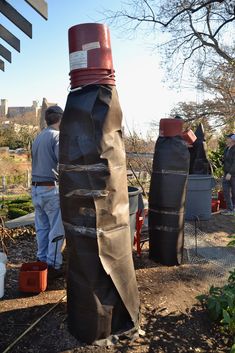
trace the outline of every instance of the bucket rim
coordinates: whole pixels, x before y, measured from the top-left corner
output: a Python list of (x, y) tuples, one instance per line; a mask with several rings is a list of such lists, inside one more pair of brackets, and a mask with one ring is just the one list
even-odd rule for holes
[[(128, 186), (128, 194), (134, 196), (134, 195), (138, 195), (138, 194), (142, 193), (142, 192), (141, 188), (132, 186)], [(132, 189), (134, 190), (129, 190)]]

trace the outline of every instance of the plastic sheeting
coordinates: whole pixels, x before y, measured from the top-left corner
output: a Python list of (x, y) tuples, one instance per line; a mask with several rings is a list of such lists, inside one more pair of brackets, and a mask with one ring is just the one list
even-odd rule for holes
[(133, 263), (129, 224), (129, 210), (125, 153), (122, 137), (121, 126), (122, 115), (115, 87), (92, 85), (70, 93), (68, 97), (60, 130), (60, 192), (62, 217), (64, 222), (68, 255), (67, 290), (68, 325), (70, 331), (78, 340), (90, 344), (114, 335), (127, 332), (138, 328), (139, 303), (138, 291)]
[(181, 137), (177, 136), (173, 137), (159, 137), (156, 143), (153, 164), (153, 168), (151, 178), (149, 197), (149, 257), (155, 261), (167, 266), (180, 264), (182, 260), (184, 237), (184, 214), (186, 190), (186, 186), (189, 167), (189, 153), (186, 145)]
[(190, 163), (189, 174), (212, 174), (212, 168), (207, 155), (207, 145), (205, 139), (204, 132), (204, 128), (202, 124), (200, 123), (197, 128), (195, 132), (195, 134), (197, 138), (193, 145), (189, 150), (190, 154)]

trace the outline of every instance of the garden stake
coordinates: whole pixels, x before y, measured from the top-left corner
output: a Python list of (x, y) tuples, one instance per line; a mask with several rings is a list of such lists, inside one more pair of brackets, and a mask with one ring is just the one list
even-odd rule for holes
[(62, 235), (60, 235), (56, 237), (52, 240), (52, 243), (56, 243), (55, 249), (54, 260), (54, 269), (55, 267), (57, 253), (58, 243), (59, 239), (60, 241), (64, 236)]

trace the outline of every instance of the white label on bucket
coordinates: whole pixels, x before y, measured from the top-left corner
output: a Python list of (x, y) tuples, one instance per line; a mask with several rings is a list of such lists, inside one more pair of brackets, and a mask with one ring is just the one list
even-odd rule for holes
[(87, 51), (83, 51), (85, 50), (81, 51), (78, 51), (70, 53), (69, 57), (70, 63), (70, 71), (77, 69), (83, 68), (87, 68)]
[(87, 51), (90, 50), (100, 48), (100, 43), (98, 42), (89, 42), (91, 43), (87, 43), (83, 45), (82, 44), (82, 49)]

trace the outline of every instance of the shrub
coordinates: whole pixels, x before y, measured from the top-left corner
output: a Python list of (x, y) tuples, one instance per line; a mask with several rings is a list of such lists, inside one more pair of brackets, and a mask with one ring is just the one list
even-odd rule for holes
[(0, 203), (1, 208), (0, 215), (4, 217), (4, 218), (13, 219), (27, 214), (33, 212), (34, 208), (32, 203), (31, 198), (28, 194), (24, 196), (19, 198), (3, 200)]
[(12, 208), (8, 209), (8, 218), (11, 219), (17, 218), (28, 214), (28, 212), (19, 208)]
[(221, 331), (229, 336), (230, 339), (233, 340), (233, 345), (231, 348), (230, 353), (235, 353), (235, 270), (229, 272), (228, 283), (222, 287), (216, 287), (212, 286), (209, 291), (209, 294), (205, 295), (200, 295), (196, 297), (201, 303), (208, 311), (211, 320), (217, 322), (221, 327)]

